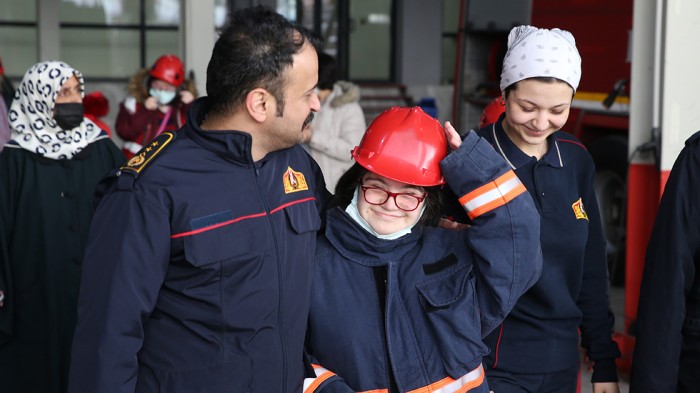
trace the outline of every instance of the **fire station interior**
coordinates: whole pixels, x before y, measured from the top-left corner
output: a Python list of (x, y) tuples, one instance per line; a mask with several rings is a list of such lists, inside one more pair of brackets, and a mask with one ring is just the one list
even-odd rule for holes
[[(462, 132), (478, 126), (483, 107), (500, 93), (498, 85), (509, 29), (522, 23), (549, 28), (558, 27), (572, 31), (583, 60), (582, 79), (565, 129), (584, 143), (596, 163), (596, 191), (607, 244), (611, 300), (617, 321), (615, 330), (624, 356), (619, 362), (622, 379), (621, 390), (626, 391), (625, 374), (629, 369), (634, 331), (634, 320), (646, 238), (650, 232), (651, 220), (631, 221), (641, 214), (629, 210), (631, 184), (627, 181), (631, 163), (636, 161), (648, 166), (657, 178), (644, 188), (646, 215), (652, 217), (664, 181), (663, 172), (669, 168), (680, 147), (661, 148), (654, 126), (664, 124), (663, 115), (652, 117), (653, 110), (638, 110), (649, 118), (643, 132), (634, 131), (633, 102), (638, 96), (629, 93), (643, 90), (633, 80), (635, 21), (640, 20), (641, 2), (633, 0), (431, 0), (3, 0), (0, 4), (0, 54), (6, 74), (16, 86), (29, 65), (41, 60), (62, 59), (80, 70), (85, 77), (87, 93), (100, 90), (110, 101), (110, 111), (103, 120), (113, 126), (119, 104), (126, 96), (128, 78), (166, 52), (183, 57), (189, 78), (194, 78), (200, 94), (205, 94), (206, 67), (213, 43), (230, 10), (260, 4), (269, 5), (288, 18), (298, 21), (324, 37), (324, 51), (336, 57), (343, 78), (361, 86), (361, 103), (368, 123), (383, 110), (396, 105), (421, 105), (442, 121), (449, 120)], [(685, 126), (677, 140), (699, 127)], [(654, 21), (653, 5), (646, 19)], [(589, 372), (584, 358), (582, 371)]]

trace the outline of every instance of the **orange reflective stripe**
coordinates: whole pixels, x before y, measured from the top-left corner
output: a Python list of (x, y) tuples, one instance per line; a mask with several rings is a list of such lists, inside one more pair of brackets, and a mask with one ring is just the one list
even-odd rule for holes
[(311, 393), (315, 391), (323, 382), (335, 375), (334, 373), (326, 369), (321, 366), (316, 364), (312, 364), (314, 371), (318, 378), (306, 378), (304, 382), (303, 393)]
[(460, 203), (462, 204), (471, 219), (473, 219), (483, 214), (506, 204), (519, 195), (527, 190), (514, 172), (510, 170), (493, 181), (478, 188), (459, 198)]
[(456, 380), (449, 377), (443, 379), (430, 385), (417, 389), (413, 390), (407, 393), (464, 393), (482, 384), (485, 378), (485, 374), (482, 365)]
[[(409, 391), (408, 393), (464, 393), (482, 384), (485, 378), (485, 373), (481, 365), (470, 372), (455, 380), (449, 377), (443, 379), (427, 386)], [(316, 364), (311, 364), (318, 378), (307, 378), (304, 383), (304, 393), (312, 393), (325, 381), (336, 374)], [(359, 393), (388, 393), (388, 389), (375, 389), (373, 390), (357, 392)]]

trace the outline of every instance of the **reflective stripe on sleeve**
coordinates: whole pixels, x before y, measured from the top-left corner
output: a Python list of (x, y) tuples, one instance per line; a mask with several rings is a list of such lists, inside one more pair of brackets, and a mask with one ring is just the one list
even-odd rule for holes
[(316, 375), (316, 378), (305, 378), (303, 385), (303, 393), (310, 393), (315, 392), (318, 387), (325, 381), (335, 375), (334, 373), (320, 366), (321, 365), (312, 364), (312, 366)]
[(481, 364), (480, 366), (468, 373), (457, 379), (456, 380), (448, 377), (441, 380), (428, 386), (413, 390), (407, 393), (464, 393), (476, 387), (480, 386), (483, 382), (485, 377), (485, 373)]
[(465, 209), (471, 219), (473, 219), (485, 213), (504, 205), (526, 191), (526, 189), (517, 176), (511, 169), (499, 177), (495, 180), (480, 187), (459, 198), (460, 202)]
[[(485, 373), (481, 364), (480, 366), (457, 379), (447, 377), (430, 385), (409, 391), (408, 393), (465, 393), (474, 388), (482, 385), (485, 378)], [(304, 382), (304, 393), (312, 393), (325, 381), (336, 374), (318, 365), (313, 365), (316, 378), (306, 378)], [(357, 393), (388, 393), (388, 389), (377, 389), (375, 390), (359, 392)]]

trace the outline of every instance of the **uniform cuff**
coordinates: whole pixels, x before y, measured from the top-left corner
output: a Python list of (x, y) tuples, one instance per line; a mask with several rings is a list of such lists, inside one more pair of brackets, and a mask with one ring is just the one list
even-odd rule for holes
[(617, 368), (616, 364), (615, 359), (601, 359), (594, 362), (591, 383), (608, 382), (618, 382)]

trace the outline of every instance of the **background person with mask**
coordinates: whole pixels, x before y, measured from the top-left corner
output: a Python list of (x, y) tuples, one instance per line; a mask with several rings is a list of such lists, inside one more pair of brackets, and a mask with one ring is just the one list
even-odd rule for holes
[(130, 96), (126, 98), (120, 107), (115, 126), (118, 136), (124, 140), (122, 149), (127, 158), (131, 157), (155, 137), (164, 131), (173, 131), (181, 127), (185, 121), (185, 114), (197, 94), (193, 82), (185, 79), (185, 69), (181, 60), (175, 55), (170, 54), (159, 57), (150, 68), (141, 70), (131, 77), (128, 88)]
[(76, 318), (77, 300), (83, 253), (91, 219), (91, 203), (95, 187), (102, 176), (124, 161), (124, 157), (105, 132), (83, 116), (83, 100), (84, 85), (81, 73), (62, 61), (40, 62), (29, 69), (17, 89), (18, 93), (9, 110), (11, 138), (0, 155), (0, 299), (0, 389), (4, 393), (53, 393), (66, 391), (71, 341)]

